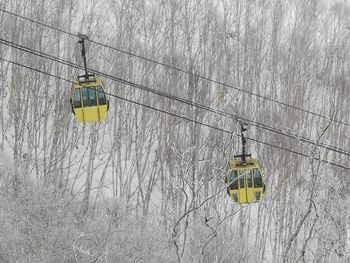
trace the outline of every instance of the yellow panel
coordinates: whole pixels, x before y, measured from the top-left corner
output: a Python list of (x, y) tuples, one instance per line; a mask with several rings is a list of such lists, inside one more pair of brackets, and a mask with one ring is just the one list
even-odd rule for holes
[(98, 107), (99, 109), (99, 116), (100, 120), (105, 120), (107, 116), (107, 110), (108, 112), (107, 107), (107, 105), (102, 105)]
[[(254, 199), (257, 203), (258, 202), (262, 199), (264, 195), (264, 191), (263, 188), (255, 188), (254, 191)], [(259, 199), (256, 199), (256, 197), (259, 197)]]
[[(257, 202), (261, 201), (264, 195), (263, 193), (263, 189), (261, 188), (253, 188), (250, 195), (248, 195), (248, 199), (247, 197), (247, 193), (249, 194), (249, 189), (248, 192), (245, 190), (229, 190), (229, 194), (232, 200), (237, 203), (243, 204)], [(256, 200), (256, 193), (260, 193), (260, 199), (258, 200)], [(234, 195), (237, 195), (237, 201), (235, 200)]]
[(73, 84), (73, 88), (92, 87), (99, 86), (100, 86), (104, 87), (103, 86), (101, 79), (96, 79), (95, 81), (85, 82), (74, 82)]
[(82, 108), (75, 108), (74, 110), (75, 116), (79, 123), (80, 122), (84, 122), (83, 116), (83, 112)]
[(105, 120), (107, 116), (107, 105), (104, 105), (100, 106), (88, 107), (82, 108), (78, 108), (74, 109), (75, 115), (78, 121), (81, 122), (95, 122)]
[(260, 168), (258, 160), (253, 158), (246, 158), (246, 164), (244, 167), (242, 160), (239, 160), (235, 159), (230, 161), (230, 165), (231, 169), (238, 169), (251, 168)]
[[(231, 198), (234, 202), (239, 202), (238, 195), (238, 190), (229, 190), (229, 194)], [(235, 197), (235, 196), (237, 196), (237, 201)]]
[(245, 188), (246, 183), (245, 176), (246, 178), (245, 170), (239, 170), (238, 173), (239, 188), (238, 192), (239, 198), (239, 203), (246, 203), (247, 201), (247, 195), (246, 186)]
[(247, 169), (246, 174), (246, 183), (247, 189), (246, 187), (247, 195), (247, 202), (254, 202), (255, 200), (255, 195), (253, 185), (253, 178), (251, 178), (251, 186), (250, 188), (248, 182), (249, 174), (250, 172), (250, 176), (253, 177), (253, 173), (252, 168), (251, 169)]
[(107, 113), (107, 106), (105, 105), (101, 106), (91, 107), (87, 107), (83, 108), (83, 121), (86, 122), (93, 122), (100, 121), (106, 119)]
[(92, 107), (84, 107), (83, 110), (84, 118), (84, 122), (92, 122), (99, 121), (98, 114), (98, 107), (96, 106)]

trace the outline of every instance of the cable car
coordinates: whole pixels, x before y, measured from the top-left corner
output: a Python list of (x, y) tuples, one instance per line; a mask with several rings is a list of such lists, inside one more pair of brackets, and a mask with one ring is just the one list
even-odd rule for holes
[(83, 82), (77, 82), (73, 83), (72, 92), (72, 96), (71, 100), (73, 111), (75, 115), (78, 122), (94, 122), (101, 121), (106, 119), (109, 106), (109, 103), (106, 97), (103, 87), (102, 81), (99, 79), (91, 81)]
[(244, 204), (258, 202), (262, 199), (265, 191), (264, 177), (261, 171), (258, 159), (251, 158), (251, 154), (245, 154), (245, 141), (244, 133), (247, 129), (242, 124), (241, 129), (242, 144), (243, 152), (241, 155), (235, 155), (233, 160), (229, 161), (229, 170), (225, 178), (225, 182), (227, 185), (227, 193), (235, 203)]
[(71, 104), (73, 112), (78, 122), (94, 122), (101, 121), (106, 119), (109, 106), (109, 102), (105, 94), (102, 81), (99, 79), (95, 79), (94, 74), (88, 73), (87, 68), (84, 39), (87, 39), (87, 36), (80, 34), (78, 35), (82, 38), (79, 42), (82, 46), (82, 55), (84, 63), (85, 74), (81, 76), (78, 76), (78, 81), (73, 83), (72, 89)]
[(230, 169), (227, 175), (226, 181), (228, 185), (227, 188), (228, 193), (234, 202), (243, 204), (248, 203), (257, 202), (261, 200), (265, 191), (265, 185), (263, 177), (258, 160), (253, 158), (246, 158), (245, 161), (235, 159), (230, 161)]

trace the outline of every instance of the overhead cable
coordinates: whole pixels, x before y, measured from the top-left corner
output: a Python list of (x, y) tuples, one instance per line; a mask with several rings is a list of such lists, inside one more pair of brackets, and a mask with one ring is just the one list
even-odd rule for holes
[[(161, 113), (165, 114), (190, 122), (207, 127), (211, 129), (215, 129), (215, 130), (229, 134), (233, 134), (235, 132), (224, 129), (205, 123), (183, 116), (161, 109), (148, 105), (129, 99), (110, 93), (105, 92), (106, 95), (143, 107), (149, 109), (157, 111)], [(0, 59), (8, 63), (40, 73), (57, 79), (71, 83), (75, 82), (64, 78), (41, 70), (28, 66), (0, 57)], [(244, 137), (247, 139), (254, 142), (287, 152), (307, 158), (311, 157), (304, 153), (299, 152), (294, 150), (292, 150), (266, 142), (250, 137)], [(349, 167), (323, 159), (316, 157), (315, 156), (314, 160), (318, 161), (346, 170), (350, 170), (350, 167)], [(241, 137), (241, 134), (234, 134), (238, 137)]]
[[(317, 143), (310, 139), (303, 136), (297, 135), (279, 128), (274, 127), (261, 123), (230, 113), (225, 112), (196, 102), (179, 97), (157, 90), (111, 75), (94, 69), (88, 68), (88, 72), (89, 71), (103, 77), (150, 93), (167, 98), (168, 99), (180, 102), (190, 106), (196, 107), (209, 112), (225, 117), (233, 119), (239, 122), (245, 122), (250, 125), (284, 136), (306, 143), (313, 145)], [(0, 38), (0, 44), (2, 44), (19, 50), (25, 52), (69, 66), (78, 69), (83, 69), (83, 66), (81, 66), (72, 62), (58, 58), (54, 56), (29, 48), (4, 39)], [(335, 146), (329, 145), (322, 143), (318, 143), (318, 146), (325, 149), (345, 155), (350, 156), (350, 152)]]
[[(220, 81), (216, 80), (194, 73), (188, 71), (175, 66), (171, 65), (149, 58), (118, 48), (96, 41), (89, 39), (85, 40), (95, 44), (115, 51), (123, 53), (127, 55), (135, 57), (152, 63), (172, 69), (204, 80), (228, 88), (233, 89), (240, 92), (265, 100), (296, 110), (321, 118), (325, 119), (350, 127), (350, 124), (341, 120), (329, 117), (325, 115), (318, 113), (284, 102), (280, 101), (276, 99), (270, 98), (260, 94), (245, 90), (238, 87), (227, 84)], [(39, 25), (56, 31), (62, 33), (75, 37), (80, 37), (77, 35), (72, 33), (44, 23), (26, 17), (6, 10), (0, 7), (0, 11), (16, 17)]]

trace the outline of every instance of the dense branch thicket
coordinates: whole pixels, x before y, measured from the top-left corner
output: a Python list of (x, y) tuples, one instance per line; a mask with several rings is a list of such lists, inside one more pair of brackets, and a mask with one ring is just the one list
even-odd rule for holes
[[(224, 129), (233, 131), (233, 136), (113, 98), (106, 122), (84, 125), (76, 123), (70, 109), (70, 83), (0, 60), (0, 152), (0, 262), (347, 262), (350, 258), (349, 180), (348, 171), (317, 161), (322, 158), (347, 166), (349, 157), (326, 150), (317, 145), (328, 144), (347, 149), (349, 145), (348, 125), (340, 124), (333, 119), (349, 123), (349, 23), (350, 5), (345, 1), (191, 0), (58, 0), (54, 1), (22, 0), (1, 0), (0, 7), (9, 11), (72, 33), (85, 33), (93, 40), (179, 68), (192, 74), (188, 74), (88, 42), (87, 49), (89, 67), (136, 83), (293, 133), (295, 139), (254, 127), (249, 127), (249, 135), (262, 141), (307, 154), (307, 158), (261, 144), (249, 141), (249, 151), (260, 159), (267, 181), (267, 192), (262, 203), (242, 206), (232, 203), (227, 196), (223, 179), (228, 161), (240, 150), (240, 139), (234, 135), (240, 129), (237, 121), (109, 80), (104, 79), (108, 92)], [(0, 38), (82, 65), (77, 38), (0, 12)], [(74, 80), (79, 73), (76, 69), (0, 44), (0, 57), (55, 75)], [(205, 80), (198, 75), (327, 116), (328, 120)], [(316, 145), (301, 143), (299, 136), (311, 138)]]

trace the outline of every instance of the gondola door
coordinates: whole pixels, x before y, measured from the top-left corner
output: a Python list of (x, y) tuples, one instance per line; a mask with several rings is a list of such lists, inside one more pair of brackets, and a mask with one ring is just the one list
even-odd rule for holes
[(239, 203), (247, 203), (247, 196), (246, 179), (246, 174), (244, 169), (238, 171), (238, 176), (239, 186), (238, 193)]
[(255, 200), (255, 195), (253, 185), (253, 170), (251, 169), (247, 169), (246, 172), (246, 190), (247, 202), (254, 202)]

